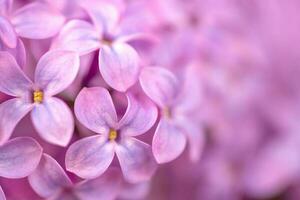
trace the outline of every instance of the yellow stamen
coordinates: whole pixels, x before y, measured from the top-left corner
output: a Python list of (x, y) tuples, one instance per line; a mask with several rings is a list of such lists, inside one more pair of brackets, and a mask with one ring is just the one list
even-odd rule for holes
[(168, 118), (171, 118), (171, 113), (170, 109), (166, 107), (167, 108), (162, 109), (162, 115)]
[(115, 140), (117, 137), (117, 131), (112, 129), (113, 130), (110, 130), (108, 138), (110, 139), (108, 140)]
[(36, 91), (34, 91), (33, 94), (33, 99), (34, 103), (41, 103), (43, 100), (43, 92), (38, 90)]

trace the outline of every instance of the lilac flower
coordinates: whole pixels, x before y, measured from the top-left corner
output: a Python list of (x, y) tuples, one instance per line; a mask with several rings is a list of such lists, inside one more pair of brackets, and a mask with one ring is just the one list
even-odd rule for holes
[[(199, 120), (188, 112), (193, 111), (198, 108), (196, 104), (199, 102), (199, 89), (197, 83), (197, 78), (194, 76), (187, 76), (186, 83), (184, 89), (180, 93), (180, 88), (178, 80), (171, 72), (166, 69), (158, 67), (147, 67), (142, 70), (140, 77), (140, 82), (143, 89), (148, 96), (160, 107), (161, 113), (161, 117), (154, 135), (152, 145), (153, 154), (158, 163), (170, 162), (179, 156), (185, 148), (187, 139), (190, 144), (190, 154), (191, 160), (195, 161), (199, 159), (204, 140), (204, 137)], [(195, 72), (191, 71), (190, 75)]]
[(72, 200), (76, 199), (81, 200), (99, 200), (97, 199), (110, 200), (115, 199), (120, 189), (121, 183), (121, 179), (120, 172), (115, 169), (111, 169), (107, 171), (104, 175), (96, 179), (84, 181), (82, 181), (74, 185), (61, 166), (57, 162), (57, 161), (47, 154), (43, 154), (41, 161), (36, 169), (28, 178), (29, 183), (35, 192), (40, 196), (47, 199), (56, 200)]
[(149, 180), (154, 173), (156, 168), (156, 164), (152, 155), (150, 146), (134, 137), (142, 134), (149, 130), (156, 120), (157, 116), (157, 109), (149, 100), (145, 99), (138, 100), (131, 94), (127, 94), (128, 104), (127, 110), (122, 119), (118, 122), (117, 114), (110, 95), (106, 89), (98, 87), (92, 88), (85, 88), (80, 92), (75, 101), (75, 113), (79, 121), (86, 127), (95, 132), (100, 134), (93, 136), (87, 137), (78, 141), (71, 145), (66, 154), (66, 169), (83, 178), (94, 178), (102, 174), (111, 164), (115, 154), (117, 155), (123, 174), (126, 180), (133, 183), (141, 181)]
[(76, 53), (67, 51), (51, 51), (42, 56), (37, 65), (35, 72), (34, 82), (31, 81), (22, 71), (11, 54), (4, 52), (0, 52), (0, 91), (9, 95), (16, 97), (6, 101), (0, 105), (0, 115), (2, 116), (0, 122), (0, 143), (3, 143), (9, 139), (17, 123), (30, 111), (33, 124), (40, 136), (47, 141), (57, 145), (64, 146), (68, 144), (73, 133), (74, 125), (73, 117), (71, 112), (67, 105), (61, 100), (53, 96), (68, 87), (76, 77), (79, 67), (79, 57)]

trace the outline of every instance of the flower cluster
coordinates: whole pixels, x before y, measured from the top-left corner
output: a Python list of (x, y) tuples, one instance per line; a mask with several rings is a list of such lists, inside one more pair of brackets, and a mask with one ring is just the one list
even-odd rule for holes
[(272, 199), (299, 199), (300, 150), (299, 123), (299, 49), (300, 33), (298, 9), (300, 5), (296, 0), (284, 2), (270, 0), (260, 1), (199, 0), (0, 0), (0, 200), (38, 200), (42, 199), (61, 200), (74, 200), (195, 199), (215, 200)]

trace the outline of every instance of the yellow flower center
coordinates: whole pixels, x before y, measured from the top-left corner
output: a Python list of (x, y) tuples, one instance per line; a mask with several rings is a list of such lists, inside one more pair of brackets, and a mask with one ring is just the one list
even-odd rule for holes
[(33, 94), (33, 99), (34, 103), (41, 103), (43, 100), (43, 96), (44, 96), (42, 91), (36, 90), (38, 91), (34, 91)]
[(110, 130), (108, 138), (110, 139), (108, 140), (115, 140), (116, 139), (118, 135), (117, 131), (112, 129), (113, 130)]

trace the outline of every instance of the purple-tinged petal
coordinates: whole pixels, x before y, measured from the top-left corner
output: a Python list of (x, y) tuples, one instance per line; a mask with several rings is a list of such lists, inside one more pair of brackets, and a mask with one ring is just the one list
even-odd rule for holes
[(116, 154), (119, 160), (120, 164), (124, 177), (127, 181), (131, 183), (135, 183), (149, 180), (154, 174), (156, 170), (157, 166), (151, 151), (151, 146), (143, 142), (131, 137), (127, 137), (122, 139), (121, 143), (116, 147)]
[(162, 118), (159, 123), (155, 132), (152, 143), (152, 148), (153, 154), (155, 158), (158, 163), (164, 163), (169, 162), (177, 158), (183, 151), (186, 145), (186, 138), (184, 134), (180, 128), (178, 127), (172, 122), (166, 119)]
[(73, 186), (71, 181), (63, 169), (57, 162), (57, 161), (50, 156), (44, 153), (37, 168), (36, 169), (28, 178), (29, 183), (34, 191), (40, 196), (45, 198), (49, 197), (53, 195), (65, 187)]
[(51, 97), (46, 99), (40, 104), (35, 104), (35, 106), (31, 113), (32, 122), (35, 128), (41, 137), (48, 142), (54, 144), (61, 146), (67, 146), (73, 134), (74, 128), (74, 121), (72, 113), (69, 107), (61, 100), (55, 97)]
[(42, 155), (42, 148), (34, 139), (27, 137), (18, 137), (20, 138), (15, 138), (9, 141), (0, 147), (0, 176), (8, 178), (22, 178), (27, 176), (33, 172), (37, 167)]
[(121, 120), (120, 119), (119, 127), (124, 135), (131, 136), (136, 136), (144, 133), (150, 129), (156, 121), (158, 113), (157, 110), (156, 106), (149, 100), (145, 98), (140, 99), (136, 99), (132, 94), (127, 94), (128, 104), (128, 106), (125, 114)]
[(91, 88), (83, 88), (78, 95), (75, 101), (74, 110), (75, 110), (75, 114), (78, 120), (85, 126), (91, 130), (97, 133), (107, 134), (110, 128), (115, 128), (117, 121), (117, 116), (115, 108), (113, 104), (112, 98), (107, 90), (101, 87), (93, 87)]
[(0, 0), (0, 15), (4, 16), (8, 16), (9, 12), (10, 13), (13, 1), (14, 0)]
[(6, 200), (6, 199), (5, 195), (1, 186), (0, 187), (0, 200)]
[(25, 66), (26, 64), (26, 54), (25, 47), (21, 39), (18, 39), (17, 42), (16, 46), (14, 48), (10, 48), (0, 41), (0, 51), (6, 51), (10, 53), (16, 60), (18, 64), (21, 68)]
[(10, 137), (15, 127), (20, 120), (32, 109), (33, 105), (24, 103), (20, 98), (15, 98), (8, 100), (0, 104), (0, 117), (1, 115), (0, 122), (0, 144), (2, 144), (7, 141)]
[(91, 136), (80, 140), (72, 144), (67, 151), (66, 156), (66, 169), (69, 171), (74, 173), (80, 177), (86, 179), (90, 179), (95, 178), (99, 176), (105, 172), (111, 163), (113, 159), (114, 155), (114, 144), (110, 142), (107, 142), (107, 137), (99, 135)]
[(0, 38), (8, 47), (13, 48), (16, 46), (17, 42), (17, 37), (13, 28), (9, 21), (5, 18), (1, 16), (0, 17)]
[(135, 183), (137, 184), (124, 183), (122, 189), (122, 190), (118, 197), (121, 199), (128, 200), (133, 200), (146, 199), (147, 196), (150, 191), (151, 187), (151, 179), (150, 181)]
[(134, 85), (137, 80), (140, 69), (139, 62), (139, 57), (136, 51), (132, 47), (125, 43), (113, 43), (112, 46), (108, 46), (104, 45), (100, 51), (99, 56), (99, 67), (101, 74), (108, 85), (117, 90), (121, 92), (124, 92), (133, 85)]
[(96, 31), (93, 25), (88, 22), (81, 20), (71, 20), (63, 27), (58, 36), (54, 41), (51, 47), (53, 49), (68, 50), (75, 51), (82, 55), (89, 53), (97, 49), (99, 49), (100, 45), (100, 39), (101, 35)]
[(81, 200), (70, 190), (65, 190), (61, 191), (55, 194), (55, 195), (48, 198), (45, 200)]
[(142, 87), (144, 91), (148, 96), (150, 98), (157, 104), (161, 107), (170, 106), (174, 100), (176, 98), (179, 86), (178, 87), (178, 82), (175, 76), (171, 72), (164, 68), (158, 67), (147, 67), (142, 69), (142, 71), (140, 75), (140, 82)]
[(84, 181), (80, 183), (76, 186), (75, 192), (80, 199), (89, 200), (112, 200), (116, 199), (116, 198), (119, 193), (121, 189), (121, 181), (122, 175), (118, 169), (113, 168), (109, 168), (104, 174), (99, 177), (95, 179)]
[(22, 96), (26, 93), (28, 92), (32, 85), (32, 82), (31, 82), (20, 68), (15, 59), (12, 55), (7, 52), (0, 52), (0, 91), (9, 95), (14, 96)]
[(45, 3), (36, 2), (25, 6), (16, 11), (12, 17), (11, 21), (14, 26), (17, 33), (22, 37), (33, 39), (42, 39), (51, 37), (55, 35), (61, 28), (65, 21), (65, 17), (52, 7)]
[(36, 68), (35, 75), (35, 82), (39, 88), (49, 95), (54, 95), (62, 91), (68, 87), (72, 83), (76, 77), (79, 70), (80, 63), (79, 56), (77, 53), (70, 51), (62, 51), (59, 50), (55, 51), (51, 51), (43, 55), (39, 61)]

